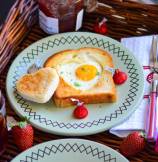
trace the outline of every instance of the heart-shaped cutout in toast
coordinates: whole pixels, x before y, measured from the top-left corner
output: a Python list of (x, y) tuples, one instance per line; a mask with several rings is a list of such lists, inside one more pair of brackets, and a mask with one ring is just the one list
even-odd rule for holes
[(59, 83), (59, 77), (56, 70), (54, 68), (50, 68), (50, 67), (48, 68), (42, 68), (35, 72), (36, 73), (27, 74), (21, 77), (17, 82), (16, 87), (19, 94), (24, 98), (30, 101), (36, 102), (39, 103), (45, 103), (51, 98), (55, 91)]

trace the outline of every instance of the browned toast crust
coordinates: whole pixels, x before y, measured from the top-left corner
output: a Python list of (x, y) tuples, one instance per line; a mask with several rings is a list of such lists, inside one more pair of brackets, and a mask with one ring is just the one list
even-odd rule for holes
[[(117, 98), (115, 93), (109, 93), (107, 94), (97, 94), (86, 96), (77, 96), (79, 97), (74, 96), (74, 98), (72, 95), (72, 98), (78, 99), (86, 104), (90, 104), (105, 103), (109, 103), (116, 102)], [(65, 107), (72, 106), (73, 104), (70, 97), (66, 98), (57, 98), (55, 95), (53, 99), (55, 103), (58, 107)]]

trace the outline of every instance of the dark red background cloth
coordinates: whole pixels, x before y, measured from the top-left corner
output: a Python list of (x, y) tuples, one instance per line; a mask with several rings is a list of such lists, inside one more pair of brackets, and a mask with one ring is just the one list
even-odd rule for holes
[(11, 7), (15, 1), (16, 0), (0, 0), (0, 25), (4, 22)]

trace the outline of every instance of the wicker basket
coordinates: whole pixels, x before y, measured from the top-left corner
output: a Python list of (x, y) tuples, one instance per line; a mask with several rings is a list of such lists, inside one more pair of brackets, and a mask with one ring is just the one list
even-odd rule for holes
[[(119, 39), (122, 37), (137, 35), (152, 34), (158, 32), (158, 6), (144, 4), (128, 2), (129, 1), (111, 0), (99, 0), (97, 9), (94, 12), (85, 14), (84, 21), (83, 30), (88, 30), (92, 31), (94, 22), (98, 18), (106, 17), (108, 20), (108, 25), (109, 29), (108, 35), (114, 38)], [(17, 0), (11, 9), (9, 14), (2, 29), (0, 36), (0, 74), (4, 68), (15, 52), (18, 46), (21, 42), (25, 36), (30, 30), (32, 25), (36, 23), (38, 19), (37, 15), (37, 11), (38, 7), (37, 2), (33, 0)]]
[[(90, 13), (85, 13), (83, 23), (83, 28), (80, 30), (87, 31), (93, 31), (93, 27), (95, 22), (97, 18), (101, 18), (105, 17), (109, 20), (107, 22), (108, 30), (107, 35), (118, 40), (123, 37), (128, 37), (132, 36), (153, 34), (158, 33), (158, 5), (150, 5), (133, 2), (129, 1), (115, 0), (99, 0), (97, 9)], [(36, 1), (32, 0), (17, 0), (11, 9), (7, 18), (4, 24), (1, 29), (0, 38), (0, 88), (5, 90), (5, 81), (7, 72), (10, 64), (16, 55), (22, 50), (28, 46), (32, 43), (42, 38), (48, 36), (39, 28), (38, 21), (38, 6)], [(99, 134), (82, 138), (93, 140), (102, 143), (106, 144), (114, 149), (118, 149), (121, 139), (117, 137), (110, 135), (107, 132)], [(134, 162), (158, 162), (158, 156), (154, 153), (153, 148), (153, 144), (148, 144), (148, 147), (142, 152), (136, 156), (128, 159)], [(9, 133), (9, 141), (8, 148), (5, 154), (0, 158), (0, 162), (9, 161), (19, 153), (19, 152), (15, 146), (10, 133)], [(60, 137), (52, 135), (46, 135), (42, 132), (37, 130), (35, 132), (35, 144), (39, 143), (43, 141), (60, 138)], [(17, 118), (14, 112), (10, 109), (10, 105), (7, 103), (8, 110), (8, 114), (13, 116)]]

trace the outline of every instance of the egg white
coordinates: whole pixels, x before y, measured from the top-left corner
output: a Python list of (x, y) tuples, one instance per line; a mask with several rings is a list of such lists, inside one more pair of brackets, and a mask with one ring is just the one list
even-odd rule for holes
[[(100, 77), (101, 72), (102, 74), (102, 69), (100, 65), (98, 65), (100, 64), (94, 61), (87, 61), (84, 63), (75, 62), (71, 61), (72, 62), (69, 62), (62, 64), (58, 67), (58, 72), (60, 77), (62, 77), (65, 82), (70, 85), (76, 89), (81, 90), (87, 90), (91, 88), (95, 85), (96, 85)], [(88, 81), (83, 81), (79, 79), (76, 75), (76, 73), (75, 73), (77, 68), (83, 65), (91, 65), (95, 66), (98, 72), (98, 76), (97, 74), (92, 80)]]

